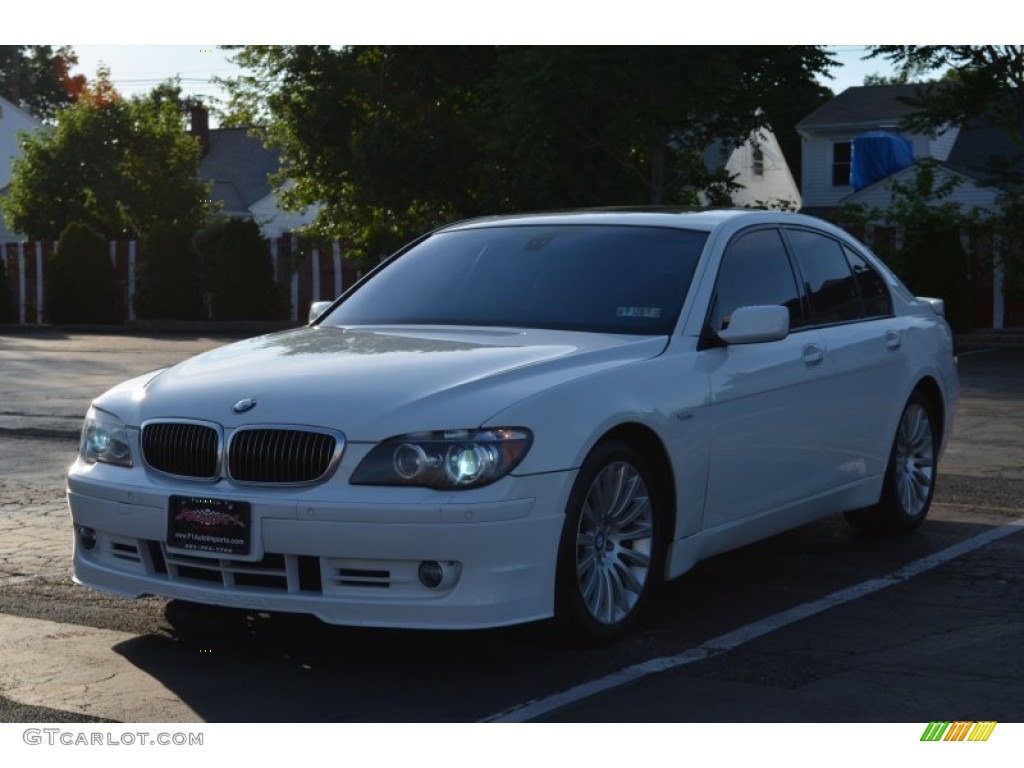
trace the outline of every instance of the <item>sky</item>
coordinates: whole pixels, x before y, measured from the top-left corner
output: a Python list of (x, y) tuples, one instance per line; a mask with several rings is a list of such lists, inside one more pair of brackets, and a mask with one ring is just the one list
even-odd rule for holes
[[(215, 106), (217, 99), (224, 99), (226, 95), (223, 89), (215, 83), (215, 79), (239, 75), (243, 71), (230, 60), (231, 53), (212, 45), (72, 45), (79, 57), (79, 65), (74, 71), (93, 79), (101, 63), (110, 68), (112, 82), (121, 93), (128, 96), (144, 93), (169, 78), (178, 77), (185, 95), (200, 96)], [(882, 59), (862, 61), (868, 50), (867, 46), (857, 45), (830, 46), (842, 65), (832, 71), (833, 79), (821, 81), (837, 93), (851, 86), (862, 85), (865, 76), (873, 73), (892, 74), (891, 67)]]
[(174, 5), (150, 6), (127, 0), (106, 0), (101, 6), (76, 0), (47, 0), (46, 4), (8, 3), (0, 31), (0, 43), (72, 43), (80, 61), (77, 72), (93, 77), (100, 62), (109, 66), (115, 87), (127, 95), (145, 92), (160, 82), (177, 75), (186, 94), (222, 99), (225, 94), (211, 79), (240, 73), (225, 51), (201, 39), (214, 37), (247, 44), (303, 43), (330, 44), (673, 44), (696, 45), (753, 44), (830, 44), (843, 66), (833, 69), (834, 79), (826, 83), (835, 93), (862, 83), (866, 74), (892, 74), (884, 60), (861, 61), (867, 45), (942, 42), (986, 43), (1001, 32), (995, 20), (1008, 18), (998, 0), (972, 0), (970, 14), (922, 14), (915, 4), (896, 4), (889, 0), (858, 0), (856, 5), (823, 6), (819, 0), (730, 0), (726, 3), (700, 3), (665, 0), (631, 0), (627, 3), (600, 4), (592, 0), (518, 0), (514, 3), (482, 4), (477, 0), (378, 0), (368, 3), (327, 4), (319, 0), (249, 0), (242, 6), (205, 0), (175, 0)]

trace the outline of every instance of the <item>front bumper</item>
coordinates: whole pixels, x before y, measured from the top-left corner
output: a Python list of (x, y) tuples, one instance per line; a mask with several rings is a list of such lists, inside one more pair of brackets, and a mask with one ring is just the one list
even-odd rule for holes
[[(469, 629), (508, 625), (546, 618), (553, 614), (556, 562), (566, 503), (575, 471), (506, 478), (486, 488), (455, 493), (399, 488), (358, 488), (334, 482), (306, 489), (244, 487), (224, 481), (204, 486), (155, 476), (148, 472), (78, 462), (68, 475), (68, 500), (75, 529), (74, 578), (80, 584), (126, 597), (149, 595), (256, 610), (309, 613), (330, 624), (431, 629)], [(174, 494), (246, 501), (252, 506), (252, 546), (250, 554), (236, 558), (211, 553), (175, 552), (166, 545), (169, 496)], [(450, 577), (436, 588), (425, 587), (416, 574), (423, 561), (442, 563)], [(76, 534), (83, 526), (92, 530), (95, 543), (87, 549)], [(341, 486), (357, 498), (335, 501)]]

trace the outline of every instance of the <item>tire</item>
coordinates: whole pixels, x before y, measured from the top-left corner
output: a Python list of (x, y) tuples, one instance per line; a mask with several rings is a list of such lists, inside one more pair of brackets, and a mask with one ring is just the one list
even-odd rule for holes
[(665, 551), (663, 539), (664, 521), (657, 488), (644, 461), (634, 449), (621, 441), (607, 441), (596, 446), (582, 466), (567, 503), (566, 517), (560, 542), (557, 572), (555, 624), (561, 637), (576, 643), (603, 644), (622, 636), (632, 628), (661, 578)]
[(904, 409), (894, 438), (879, 503), (871, 507), (846, 513), (847, 520), (857, 529), (870, 532), (910, 532), (920, 526), (926, 518), (933, 496), (935, 487), (939, 438), (935, 416), (931, 405), (921, 392), (915, 392)]

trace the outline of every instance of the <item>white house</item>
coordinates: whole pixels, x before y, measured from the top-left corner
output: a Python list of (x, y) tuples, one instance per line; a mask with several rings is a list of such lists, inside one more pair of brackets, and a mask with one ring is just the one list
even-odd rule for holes
[(705, 153), (705, 165), (713, 172), (724, 166), (725, 170), (739, 187), (731, 193), (733, 204), (740, 207), (769, 207), (799, 209), (802, 204), (801, 195), (774, 133), (768, 127), (756, 132), (744, 143), (738, 147), (729, 147), (718, 142), (711, 146)]
[[(852, 87), (844, 91), (798, 123), (796, 127), (802, 141), (802, 190), (805, 209), (829, 209), (845, 203), (855, 191), (850, 184), (853, 138), (871, 131), (899, 132), (900, 121), (913, 109), (901, 100), (911, 97), (919, 86), (912, 84)], [(959, 134), (959, 127), (951, 127), (937, 136), (914, 133), (901, 133), (912, 145), (914, 159), (929, 158), (943, 162), (948, 160)]]
[(275, 238), (311, 223), (316, 213), (315, 209), (298, 212), (286, 210), (281, 205), (272, 178), (280, 169), (280, 154), (278, 150), (266, 147), (261, 140), (246, 128), (209, 128), (208, 115), (205, 109), (195, 108), (192, 112), (192, 134), (198, 138), (202, 146), (202, 157), (200, 163), (200, 179), (211, 183), (213, 201), (220, 204), (220, 212), (230, 216), (254, 219), (266, 238)]
[[(38, 120), (22, 109), (4, 98), (0, 97), (0, 196), (12, 179), (12, 164), (21, 154), (19, 133), (33, 133), (42, 125)], [(20, 239), (17, 235), (9, 230), (0, 215), (0, 242)]]
[(279, 193), (288, 190), (294, 183), (290, 180), (286, 180), (280, 187), (271, 191), (265, 196), (251, 204), (248, 209), (252, 217), (260, 227), (262, 234), (266, 237), (271, 239), (280, 237), (287, 233), (297, 231), (312, 223), (320, 206), (312, 206), (302, 211), (289, 210), (282, 207), (279, 198)]
[[(1001, 193), (991, 169), (1003, 158), (1015, 158), (1020, 152), (1005, 132), (978, 119), (961, 126), (950, 126), (934, 135), (900, 131), (902, 119), (914, 109), (904, 101), (921, 87), (915, 84), (852, 87), (844, 91), (796, 124), (802, 140), (802, 185), (804, 212), (825, 215), (841, 205), (857, 204), (869, 209), (885, 209), (892, 204), (894, 184), (904, 184), (913, 178), (916, 164), (925, 158), (935, 162), (937, 186), (954, 179), (956, 186), (944, 202), (959, 204), (964, 212), (995, 210)], [(850, 182), (854, 138), (871, 131), (885, 131), (902, 136), (912, 147), (912, 164), (856, 191)], [(1002, 276), (998, 266), (992, 276), (992, 328), (1003, 328), (1007, 313), (1007, 303), (1003, 293)]]

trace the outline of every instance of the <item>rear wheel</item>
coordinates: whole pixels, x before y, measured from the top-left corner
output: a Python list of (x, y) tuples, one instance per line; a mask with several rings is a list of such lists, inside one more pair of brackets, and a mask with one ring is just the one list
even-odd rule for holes
[(631, 629), (660, 577), (663, 560), (663, 524), (657, 492), (643, 458), (627, 444), (610, 440), (597, 446), (584, 463), (571, 493), (560, 543), (556, 600), (556, 620), (563, 634), (573, 639), (596, 643), (610, 641)]
[(880, 501), (873, 507), (846, 513), (847, 518), (854, 527), (862, 530), (907, 532), (919, 527), (926, 517), (934, 494), (939, 440), (937, 425), (931, 405), (921, 392), (915, 392), (905, 407), (894, 439)]

